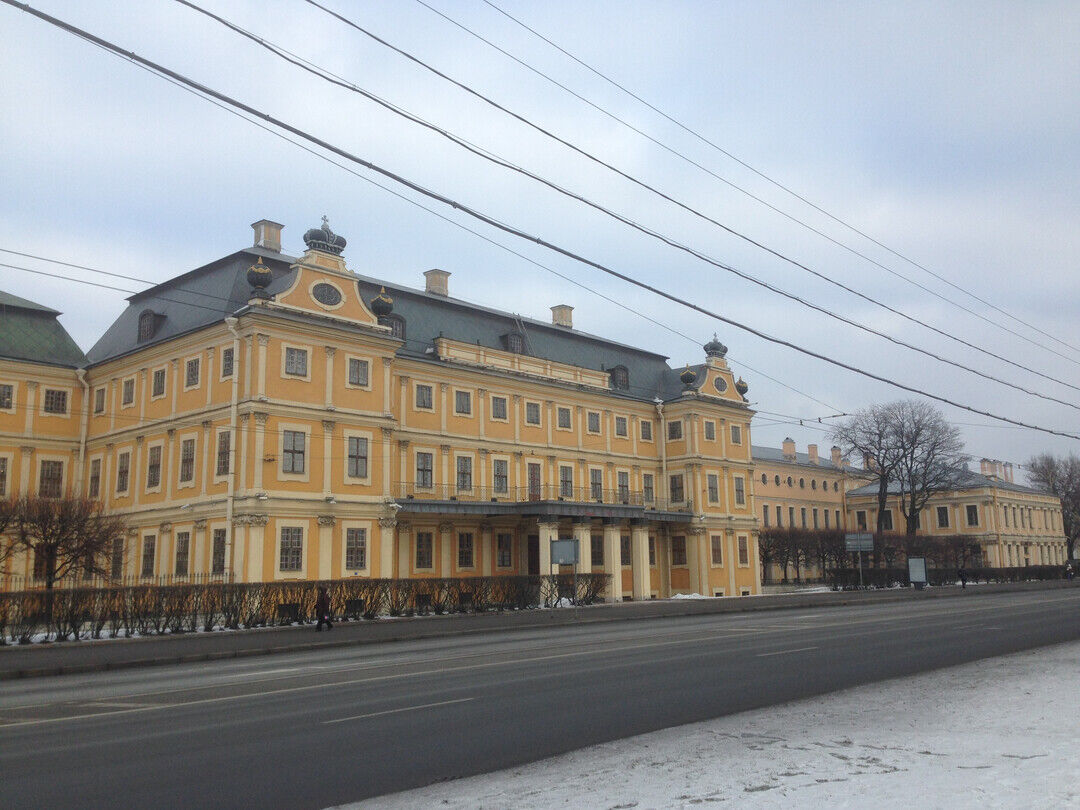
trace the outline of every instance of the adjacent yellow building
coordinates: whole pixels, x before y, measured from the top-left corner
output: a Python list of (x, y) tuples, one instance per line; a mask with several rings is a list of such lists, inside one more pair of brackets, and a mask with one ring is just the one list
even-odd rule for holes
[[(706, 343), (704, 362), (679, 371), (657, 354), (575, 330), (569, 305), (553, 305), (550, 324), (477, 306), (449, 296), (449, 272), (428, 270), (423, 291), (357, 274), (344, 260), (345, 240), (324, 224), (304, 234), (305, 250), (298, 259), (282, 253), (281, 224), (257, 221), (254, 245), (139, 293), (85, 357), (56, 322), (57, 313), (8, 295), (0, 304), (50, 339), (11, 339), (12, 329), (0, 329), (0, 494), (85, 494), (128, 516), (132, 534), (112, 551), (112, 573), (118, 577), (232, 576), (244, 581), (351, 577), (428, 577), (549, 573), (551, 539), (577, 538), (580, 570), (612, 574), (611, 600), (640, 599), (692, 592), (729, 596), (759, 592), (747, 385), (732, 373), (719, 340)], [(33, 559), (8, 561), (6, 586), (33, 576)]]

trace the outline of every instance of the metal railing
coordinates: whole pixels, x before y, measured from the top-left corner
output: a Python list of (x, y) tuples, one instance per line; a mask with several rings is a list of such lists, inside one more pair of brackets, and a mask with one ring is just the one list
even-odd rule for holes
[[(187, 575), (158, 575), (150, 576), (128, 575), (117, 578), (94, 576), (72, 575), (54, 581), (53, 588), (67, 590), (76, 589), (121, 587), (226, 584), (234, 582), (234, 576), (230, 573), (211, 574), (200, 573)], [(46, 583), (44, 577), (0, 573), (0, 591), (24, 591), (45, 589)]]
[(412, 482), (398, 482), (393, 485), (394, 496), (399, 500), (427, 500), (473, 502), (500, 502), (504, 503), (555, 502), (559, 501), (617, 506), (630, 506), (667, 511), (692, 511), (692, 504), (689, 499), (681, 501), (671, 501), (654, 497), (645, 498), (644, 493), (624, 488), (610, 489), (599, 487), (543, 484), (521, 487), (480, 485), (434, 484), (422, 487)]

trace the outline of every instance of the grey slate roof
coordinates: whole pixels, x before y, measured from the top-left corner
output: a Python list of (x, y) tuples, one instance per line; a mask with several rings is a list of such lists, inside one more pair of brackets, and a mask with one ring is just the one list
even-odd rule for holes
[(86, 365), (86, 358), (82, 351), (57, 319), (59, 312), (31, 301), (0, 291), (0, 357), (74, 368)]
[[(1046, 494), (1044, 491), (1022, 485), (988, 477), (965, 468), (956, 471), (956, 476), (950, 490), (957, 491), (979, 489), (988, 487), (1010, 491), (1032, 494)], [(849, 491), (847, 495), (856, 496), (877, 496), (877, 482)], [(888, 489), (888, 495), (896, 495), (900, 494), (899, 484), (890, 483)]]
[[(807, 453), (797, 453), (794, 459), (784, 456), (782, 448), (766, 447), (753, 444), (751, 448), (752, 458), (756, 461), (763, 461), (783, 463), (833, 470), (839, 469), (832, 464), (831, 455), (827, 456), (819, 455), (817, 463), (812, 462)], [(854, 472), (862, 472), (862, 470), (845, 463), (844, 469)]]
[[(131, 296), (127, 308), (87, 353), (89, 364), (96, 364), (219, 322), (248, 304), (251, 292), (246, 277), (247, 269), (261, 257), (274, 274), (273, 288), (284, 276), (290, 276), (289, 266), (295, 261), (293, 257), (256, 247), (249, 247)], [(139, 315), (147, 309), (160, 315), (155, 333), (151, 339), (141, 343), (137, 340)]]

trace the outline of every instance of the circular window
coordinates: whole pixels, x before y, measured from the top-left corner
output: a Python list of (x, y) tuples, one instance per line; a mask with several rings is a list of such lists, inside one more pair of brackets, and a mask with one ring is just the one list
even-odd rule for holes
[(812, 490), (816, 490), (817, 488), (817, 484), (816, 480), (812, 480), (811, 482), (811, 486)]
[(715, 389), (720, 393), (724, 393), (728, 387), (727, 382), (723, 378), (718, 376), (714, 380), (713, 384)]
[(327, 283), (321, 282), (314, 285), (311, 291), (312, 296), (316, 301), (325, 306), (335, 306), (342, 302), (342, 296), (340, 291), (335, 287)]
[(779, 475), (774, 476), (774, 481), (775, 485), (779, 486), (781, 483), (781, 479)]
[(761, 483), (764, 485), (768, 484), (767, 483), (767, 475), (763, 473), (761, 476)]
[(801, 478), (799, 480), (799, 487), (801, 488), (805, 488), (805, 480)]
[(787, 482), (786, 482), (789, 487), (793, 487), (793, 480), (790, 476), (787, 478)]

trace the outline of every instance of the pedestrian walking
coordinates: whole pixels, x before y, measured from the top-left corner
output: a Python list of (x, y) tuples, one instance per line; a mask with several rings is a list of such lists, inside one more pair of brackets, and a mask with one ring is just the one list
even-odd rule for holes
[(966, 589), (967, 575), (965, 569), (961, 568), (958, 571), (958, 577), (962, 585), (962, 589)]
[(330, 599), (327, 590), (323, 585), (318, 588), (318, 594), (315, 605), (317, 620), (316, 631), (321, 631), (324, 623), (329, 631), (332, 629)]
[(1067, 563), (1065, 570), (1066, 578), (1068, 581), (1072, 581), (1074, 576), (1074, 572), (1071, 563)]

